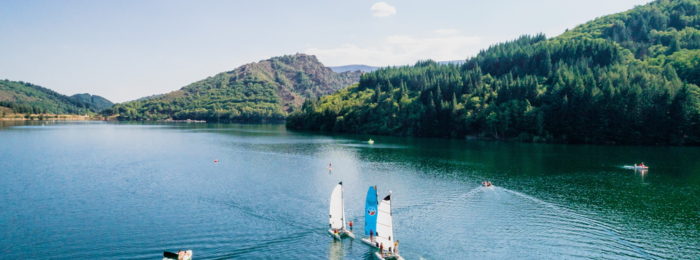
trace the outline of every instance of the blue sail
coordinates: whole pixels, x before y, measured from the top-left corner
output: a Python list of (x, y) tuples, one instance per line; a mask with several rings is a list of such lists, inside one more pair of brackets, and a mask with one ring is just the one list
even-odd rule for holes
[(378, 207), (377, 191), (374, 186), (370, 186), (366, 196), (365, 217), (365, 235), (369, 235), (371, 231), (376, 234), (377, 218), (377, 205)]

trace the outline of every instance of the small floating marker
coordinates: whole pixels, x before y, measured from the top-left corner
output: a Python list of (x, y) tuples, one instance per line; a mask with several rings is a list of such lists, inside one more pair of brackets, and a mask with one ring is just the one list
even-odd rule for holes
[(213, 160), (214, 163), (218, 163), (219, 161), (220, 160), (215, 160), (217, 159)]

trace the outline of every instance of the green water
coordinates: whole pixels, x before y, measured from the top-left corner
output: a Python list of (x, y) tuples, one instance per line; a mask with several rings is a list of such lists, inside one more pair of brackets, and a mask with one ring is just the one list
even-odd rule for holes
[[(602, 259), (700, 259), (700, 147), (593, 146), (532, 144), (360, 136), (335, 136), (290, 132), (280, 125), (146, 124), (80, 123), (43, 123), (2, 125), (0, 131), (0, 252), (10, 259), (73, 258), (157, 259), (163, 250), (194, 249), (196, 259), (263, 258), (316, 259), (371, 259), (371, 250), (358, 241), (333, 242), (327, 234), (328, 197), (336, 182), (344, 181), (346, 215), (361, 228), (366, 187), (377, 184), (381, 196), (391, 189), (395, 237), (401, 241), (401, 254), (408, 259), (556, 259), (569, 258)], [(625, 170), (622, 166), (644, 161), (651, 169), (646, 173)], [(479, 187), (482, 180), (491, 180), (496, 188)], [(371, 137), (377, 142), (373, 146), (364, 142)]]

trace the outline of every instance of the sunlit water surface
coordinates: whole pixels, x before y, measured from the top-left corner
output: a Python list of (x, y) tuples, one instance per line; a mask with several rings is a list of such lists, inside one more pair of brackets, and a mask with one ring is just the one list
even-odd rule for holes
[[(334, 242), (326, 233), (329, 195), (336, 182), (344, 181), (346, 215), (361, 228), (364, 198), (368, 185), (378, 185), (380, 195), (393, 191), (395, 237), (400, 240), (401, 254), (408, 259), (550, 259), (573, 258), (604, 259), (700, 259), (700, 147), (634, 147), (551, 145), (359, 136), (331, 136), (289, 132), (282, 125), (128, 124), (92, 123), (43, 123), (0, 127), (0, 251), (6, 259), (74, 258), (159, 259), (164, 250), (193, 249), (195, 259), (250, 259), (269, 258), (292, 259), (371, 259), (371, 250), (359, 241)], [(644, 173), (623, 169), (623, 165), (643, 161), (652, 167)], [(495, 188), (479, 187), (482, 180), (493, 181)], [(372, 146), (365, 142), (370, 137), (377, 142)]]

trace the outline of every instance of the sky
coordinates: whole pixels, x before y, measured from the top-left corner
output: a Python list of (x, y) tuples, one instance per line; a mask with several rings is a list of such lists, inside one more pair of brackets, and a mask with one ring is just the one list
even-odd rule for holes
[(647, 0), (590, 0), (582, 1), (560, 0), (412, 0), (378, 1), (355, 0), (341, 1), (269, 1), (201, 0), (197, 1), (155, 0), (94, 1), (88, 0), (41, 1), (30, 0), (1, 0), (0, 5), (0, 78), (33, 83), (64, 94), (89, 93), (105, 97), (117, 103), (176, 90), (188, 84), (244, 64), (286, 54), (303, 53), (316, 55), (321, 62), (328, 66), (359, 64), (378, 66), (412, 64), (419, 60), (430, 59), (439, 61), (464, 60), (493, 44), (513, 39), (524, 34), (544, 33), (550, 38), (594, 18), (626, 10), (651, 1)]

